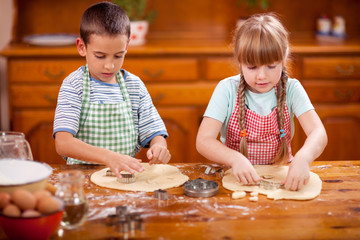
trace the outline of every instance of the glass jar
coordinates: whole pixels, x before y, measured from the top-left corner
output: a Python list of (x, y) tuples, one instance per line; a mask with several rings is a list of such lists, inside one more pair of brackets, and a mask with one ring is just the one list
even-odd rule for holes
[(82, 172), (78, 170), (70, 170), (59, 173), (59, 178), (60, 184), (56, 193), (56, 196), (60, 198), (64, 201), (64, 213), (63, 218), (60, 225), (67, 229), (72, 229), (77, 227), (83, 224), (86, 219), (88, 211), (88, 205), (85, 194), (83, 188), (83, 184), (84, 176)]
[(24, 134), (20, 132), (4, 131), (0, 131), (0, 159), (18, 159), (33, 160), (32, 152), (29, 144), (26, 140)]

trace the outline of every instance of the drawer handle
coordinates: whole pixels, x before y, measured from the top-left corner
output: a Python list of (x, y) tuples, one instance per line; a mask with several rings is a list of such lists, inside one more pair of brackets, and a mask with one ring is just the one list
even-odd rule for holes
[(58, 73), (52, 74), (54, 73), (51, 73), (47, 68), (45, 71), (45, 75), (50, 78), (53, 79), (57, 79), (63, 76), (64, 76), (65, 72), (66, 71), (62, 70)]
[(163, 73), (164, 72), (163, 69), (159, 69), (156, 73), (151, 73), (150, 70), (146, 69), (145, 68), (144, 72), (147, 76), (151, 78), (155, 78), (160, 77)]
[(55, 99), (48, 94), (47, 95), (46, 93), (45, 98), (48, 102), (53, 103), (51, 104), (57, 103), (57, 99)]
[(337, 89), (335, 89), (334, 93), (336, 97), (342, 100), (347, 100), (351, 99), (352, 96), (353, 98), (354, 92), (352, 89), (350, 89), (347, 91), (341, 91)]
[(354, 73), (355, 67), (354, 65), (350, 65), (348, 69), (343, 69), (341, 66), (337, 65), (336, 67), (336, 71), (341, 75), (348, 76)]
[(164, 99), (165, 95), (164, 93), (161, 93), (159, 94), (155, 97), (153, 97), (153, 102), (154, 104), (157, 103), (163, 99)]

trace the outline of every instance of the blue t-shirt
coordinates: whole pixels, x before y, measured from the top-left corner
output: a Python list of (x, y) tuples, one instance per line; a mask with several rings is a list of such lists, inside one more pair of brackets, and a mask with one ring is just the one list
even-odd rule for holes
[[(225, 143), (228, 124), (236, 104), (237, 92), (240, 80), (240, 75), (235, 75), (220, 81), (215, 89), (205, 112), (204, 116), (215, 119), (223, 123), (222, 127), (220, 131), (221, 137), (221, 141)], [(286, 92), (286, 102), (289, 109), (292, 137), (294, 134), (294, 113), (297, 118), (304, 113), (314, 108), (305, 90), (299, 81), (290, 77), (288, 80)], [(245, 103), (249, 109), (263, 116), (270, 114), (277, 104), (275, 90), (274, 88), (268, 92), (259, 94), (246, 89), (245, 94)]]
[[(135, 125), (138, 136), (138, 143), (136, 149), (137, 153), (140, 149), (140, 145), (143, 147), (148, 147), (150, 140), (158, 135), (168, 136), (165, 125), (152, 102), (151, 98), (143, 82), (136, 76), (124, 70), (122, 70), (127, 89), (129, 93)], [(63, 131), (68, 132), (75, 136), (79, 129), (79, 123), (82, 103), (83, 85), (83, 79), (84, 67), (81, 67), (65, 78), (59, 92), (57, 105), (55, 115), (53, 137), (56, 132)], [(123, 96), (118, 83), (112, 84), (102, 82), (90, 76), (90, 102), (96, 102), (101, 104), (116, 103), (123, 101)]]

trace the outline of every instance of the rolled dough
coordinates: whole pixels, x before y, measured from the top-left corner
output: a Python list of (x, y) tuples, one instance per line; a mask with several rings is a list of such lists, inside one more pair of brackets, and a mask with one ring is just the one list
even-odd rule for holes
[[(322, 186), (322, 182), (318, 175), (310, 171), (310, 178), (308, 184), (298, 191), (290, 191), (283, 189), (266, 190), (257, 186), (252, 186), (244, 185), (237, 181), (234, 177), (231, 169), (226, 171), (222, 181), (223, 187), (229, 190), (234, 191), (242, 191), (253, 192), (255, 191), (259, 193), (267, 196), (267, 198), (276, 200), (283, 199), (303, 200), (307, 200), (312, 199), (316, 197), (320, 194)], [(255, 165), (254, 167), (257, 172), (259, 176), (267, 176), (271, 181), (276, 182), (280, 182), (286, 179), (288, 170), (288, 166), (261, 165)]]
[(106, 171), (110, 168), (105, 168), (93, 173), (90, 178), (92, 182), (102, 187), (110, 188), (114, 189), (130, 191), (139, 191), (152, 192), (159, 189), (166, 189), (179, 186), (186, 182), (189, 178), (189, 177), (181, 173), (177, 167), (164, 164), (158, 164), (150, 165), (147, 163), (141, 163), (144, 167), (144, 171), (140, 173), (135, 173), (136, 181), (133, 183), (121, 183), (117, 181), (117, 177), (106, 176)]

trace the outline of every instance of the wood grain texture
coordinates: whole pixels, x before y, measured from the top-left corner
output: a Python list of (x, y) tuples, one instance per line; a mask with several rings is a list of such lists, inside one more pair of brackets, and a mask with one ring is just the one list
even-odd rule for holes
[[(64, 230), (61, 236), (56, 233), (50, 239), (113, 239), (122, 238), (153, 239), (290, 239), (359, 239), (360, 235), (360, 160), (354, 161), (333, 161), (313, 162), (311, 170), (319, 175), (323, 182), (322, 192), (317, 198), (307, 201), (281, 200), (275, 201), (267, 199), (263, 195), (259, 195), (259, 202), (249, 202), (249, 193), (244, 199), (231, 200), (231, 192), (226, 190), (222, 187), (220, 178), (203, 174), (206, 164), (173, 164), (192, 179), (200, 177), (216, 181), (220, 184), (219, 195), (209, 198), (192, 198), (183, 195), (182, 187), (169, 189), (169, 200), (160, 202), (152, 197), (150, 193), (118, 191), (99, 187), (90, 182), (89, 178), (92, 173), (104, 167), (101, 166), (75, 166), (53, 165), (54, 172), (49, 181), (56, 185), (58, 181), (57, 173), (70, 169), (81, 169), (86, 176), (84, 188), (88, 199), (90, 209), (88, 219), (82, 227), (72, 230)], [(145, 220), (145, 231), (136, 231), (125, 234), (119, 232), (114, 228), (105, 224), (105, 218), (117, 205), (127, 205), (130, 212), (140, 212)], [(0, 239), (4, 239), (4, 235), (0, 231)]]

